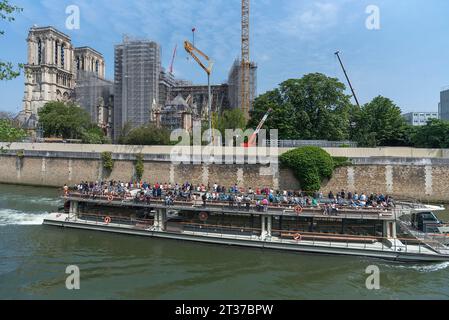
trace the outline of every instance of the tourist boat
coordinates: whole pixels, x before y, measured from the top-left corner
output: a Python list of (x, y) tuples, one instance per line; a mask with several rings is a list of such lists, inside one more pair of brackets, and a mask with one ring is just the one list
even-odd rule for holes
[(422, 239), (432, 239), (437, 242), (443, 243), (445, 245), (449, 245), (449, 225), (438, 218), (436, 212), (446, 209), (443, 207), (428, 205), (424, 206), (409, 205), (411, 213), (402, 215), (400, 222), (401, 229), (404, 233), (412, 235), (414, 237)]
[(238, 206), (227, 202), (178, 201), (150, 200), (127, 199), (110, 196), (90, 196), (78, 194), (69, 194), (64, 197), (65, 205), (60, 211), (50, 214), (42, 224), (67, 228), (83, 229), (132, 235), (210, 243), (318, 254), (332, 254), (358, 256), (405, 261), (426, 262), (449, 261), (449, 249), (444, 242), (402, 230), (406, 223), (400, 218), (411, 213), (410, 207), (398, 205), (394, 208), (383, 209), (342, 207), (334, 210), (327, 210), (322, 207), (306, 207), (282, 205), (258, 207), (252, 204)]

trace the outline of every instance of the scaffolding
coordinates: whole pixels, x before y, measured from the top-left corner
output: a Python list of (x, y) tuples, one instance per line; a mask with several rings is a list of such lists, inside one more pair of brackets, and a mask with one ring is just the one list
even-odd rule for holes
[[(181, 86), (176, 86), (171, 88), (169, 96), (172, 101), (176, 96), (181, 95), (187, 101), (190, 95), (191, 100), (191, 104), (196, 106), (198, 114), (203, 114), (207, 111), (208, 95), (208, 89), (207, 85), (185, 85)], [(228, 84), (222, 84), (220, 85), (211, 85), (212, 97), (212, 112), (221, 113), (222, 111), (230, 108), (228, 93)]]
[(132, 40), (126, 37), (122, 44), (115, 46), (115, 88), (114, 129), (114, 138), (118, 139), (125, 124), (129, 124), (133, 128), (148, 124), (151, 120), (151, 111), (154, 101), (159, 102), (159, 87), (161, 68), (161, 48), (156, 42), (148, 40)]
[[(229, 73), (228, 78), (229, 91), (228, 95), (231, 108), (239, 108), (246, 112), (242, 108), (243, 104), (242, 99), (242, 63), (240, 59), (236, 59)], [(249, 82), (249, 102), (250, 100), (249, 111), (253, 110), (252, 109), (253, 103), (257, 94), (257, 65), (254, 61), (250, 63)]]
[(85, 109), (91, 115), (91, 121), (105, 130), (105, 134), (111, 136), (112, 122), (113, 98), (113, 89), (114, 85), (113, 82), (100, 78), (96, 73), (88, 71), (83, 71), (79, 70), (77, 74), (77, 78), (74, 96), (75, 103)]

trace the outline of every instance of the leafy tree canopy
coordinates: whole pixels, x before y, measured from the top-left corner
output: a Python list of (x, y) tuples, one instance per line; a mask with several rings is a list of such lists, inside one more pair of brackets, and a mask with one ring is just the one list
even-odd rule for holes
[(225, 134), (225, 129), (230, 129), (234, 130), (236, 129), (240, 129), (244, 130), (246, 126), (246, 122), (244, 114), (242, 110), (240, 109), (234, 109), (230, 110), (226, 110), (219, 116), (217, 122), (216, 127), (222, 134), (224, 138)]
[[(221, 115), (214, 113), (212, 118), (213, 128), (221, 132), (222, 137), (222, 141), (224, 144), (226, 137), (226, 130), (228, 129), (233, 130), (240, 129), (244, 131), (246, 126), (246, 120), (243, 111), (240, 109), (234, 109), (230, 110), (226, 110), (221, 113)], [(208, 129), (208, 123), (203, 128), (203, 132)]]
[(122, 135), (119, 140), (119, 144), (134, 145), (170, 145), (170, 133), (166, 129), (162, 128), (158, 128), (153, 125), (150, 124), (130, 130), (126, 135)]
[(25, 131), (14, 124), (12, 120), (6, 119), (0, 119), (0, 142), (8, 142), (8, 143), (20, 141), (24, 139), (27, 135)]
[(432, 119), (425, 126), (419, 127), (415, 129), (416, 131), (413, 137), (413, 142), (416, 147), (429, 148), (449, 148), (449, 121), (440, 120), (436, 119)]
[(65, 139), (82, 139), (84, 132), (90, 128), (91, 123), (89, 114), (83, 109), (72, 103), (57, 102), (55, 101), (47, 103), (38, 112), (40, 124), (43, 126), (45, 137), (61, 137)]
[(112, 144), (111, 140), (107, 137), (105, 135), (101, 128), (96, 125), (92, 124), (91, 125), (87, 130), (83, 130), (82, 137), (83, 142), (89, 144)]
[[(0, 20), (6, 20), (7, 22), (11, 22), (15, 20), (14, 14), (23, 11), (23, 9), (17, 6), (10, 4), (8, 0), (0, 0)], [(0, 60), (0, 80), (10, 80), (19, 76), (20, 74), (20, 69), (23, 68), (23, 64), (18, 65), (19, 69), (17, 71), (14, 66), (11, 62), (7, 62)], [(0, 36), (4, 34), (4, 30), (0, 30)]]
[(110, 143), (109, 139), (105, 137), (104, 132), (96, 125), (91, 122), (90, 116), (87, 111), (72, 103), (56, 102), (57, 101), (47, 103), (39, 111), (39, 122), (43, 127), (45, 137), (61, 137), (64, 139), (81, 139), (84, 143), (95, 144), (99, 144)]
[(276, 89), (259, 96), (255, 101), (249, 124), (250, 127), (255, 127), (270, 107), (273, 111), (265, 125), (266, 129), (279, 129), (279, 139), (303, 139), (344, 140), (349, 138), (350, 111), (353, 107), (350, 102), (350, 97), (344, 93), (346, 86), (337, 79), (328, 77), (320, 73), (311, 73), (299, 79), (291, 79), (284, 82)]
[(410, 130), (401, 114), (401, 109), (393, 103), (390, 99), (380, 96), (378, 96), (369, 103), (364, 105), (361, 109), (354, 112), (355, 127), (352, 138), (359, 143), (360, 146), (372, 147), (381, 146), (405, 146), (410, 145)]

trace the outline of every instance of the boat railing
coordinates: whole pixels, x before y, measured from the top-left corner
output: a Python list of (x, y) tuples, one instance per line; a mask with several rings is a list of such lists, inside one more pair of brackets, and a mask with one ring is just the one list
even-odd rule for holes
[[(422, 253), (424, 248), (428, 248), (428, 245), (423, 243), (412, 238), (400, 238), (394, 239), (375, 236), (364, 236), (324, 233), (313, 233), (290, 229), (288, 230), (273, 230), (271, 232), (279, 235), (266, 236), (266, 240), (277, 243), (284, 244), (294, 244), (303, 245), (322, 246), (334, 248), (360, 249), (367, 250), (395, 252), (400, 253)], [(189, 226), (187, 232), (195, 236), (211, 236), (222, 239), (241, 239), (250, 235), (253, 240), (260, 240), (261, 228), (254, 228), (238, 226), (208, 225), (185, 222), (183, 226)], [(414, 250), (409, 249), (412, 244)], [(399, 243), (391, 240), (399, 240)], [(308, 242), (304, 243), (305, 239)], [(378, 245), (373, 247), (377, 243)]]
[(416, 239), (421, 243), (426, 246), (440, 253), (448, 252), (448, 248), (446, 244), (445, 244), (448, 239), (445, 234), (437, 235), (439, 234), (431, 234), (415, 230), (405, 221), (397, 220), (400, 226), (403, 231)]
[[(439, 242), (433, 237), (426, 235), (422, 237), (398, 238), (400, 244), (392, 239), (378, 236), (341, 234), (330, 233), (308, 232), (296, 229), (272, 229), (270, 235), (265, 235), (265, 239), (276, 243), (285, 244), (296, 244), (301, 245), (306, 241), (314, 246), (328, 246), (328, 247), (371, 250), (402, 252), (406, 253), (410, 251), (410, 245), (414, 245), (415, 253), (418, 246), (418, 253), (421, 253), (423, 248), (431, 249), (441, 254), (447, 254), (447, 248)], [(178, 233), (189, 233), (195, 236), (211, 236), (223, 239), (236, 239), (240, 240), (244, 239), (261, 240), (261, 235), (262, 229), (257, 227), (198, 223), (185, 221), (172, 223), (172, 228), (178, 224), (183, 227), (179, 229)], [(145, 219), (112, 215), (87, 213), (80, 213), (79, 216), (73, 215), (67, 220), (76, 222), (81, 219), (85, 223), (104, 226), (112, 225), (125, 228), (132, 228), (140, 230), (149, 230), (154, 224), (154, 219)], [(106, 222), (106, 218), (111, 219)], [(377, 242), (378, 246), (372, 246), (376, 244)]]
[[(216, 209), (222, 211), (230, 212), (253, 213), (253, 214), (266, 212), (267, 213), (283, 215), (302, 215), (294, 210), (299, 205), (289, 204), (270, 204), (266, 206), (261, 205), (257, 206), (254, 202), (227, 202), (215, 200), (184, 200), (175, 199), (169, 202), (160, 198), (144, 198), (140, 199), (132, 197), (127, 198), (99, 195), (93, 195), (75, 193), (71, 193), (64, 198), (71, 198), (85, 200), (103, 201), (109, 203), (119, 202), (121, 204), (140, 204), (149, 206), (154, 205), (162, 206), (167, 208), (174, 207), (183, 207), (187, 208), (192, 207), (203, 209)], [(396, 217), (401, 210), (394, 208), (365, 208), (337, 207), (328, 211), (325, 206), (317, 205), (319, 206), (305, 206), (300, 208), (309, 215), (323, 216), (343, 218), (361, 218), (361, 219), (377, 217), (377, 219)]]
[[(92, 223), (98, 225), (108, 225), (112, 223), (121, 227), (125, 226), (127, 227), (131, 226), (138, 227), (145, 227), (143, 226), (151, 227), (154, 223), (154, 219), (144, 219), (129, 217), (117, 216), (113, 215), (101, 214), (83, 213), (79, 213), (68, 217), (67, 221), (72, 221), (76, 222), (81, 219), (83, 222)], [(109, 220), (106, 219), (109, 218)]]

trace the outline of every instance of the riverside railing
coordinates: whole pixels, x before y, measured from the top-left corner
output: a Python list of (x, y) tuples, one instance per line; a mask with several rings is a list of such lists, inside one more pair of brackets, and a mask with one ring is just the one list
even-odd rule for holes
[(338, 148), (340, 147), (357, 148), (358, 145), (357, 142), (351, 141), (338, 141), (316, 140), (263, 140), (267, 147), (291, 148), (294, 148), (306, 146), (315, 146), (323, 148)]

